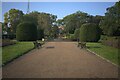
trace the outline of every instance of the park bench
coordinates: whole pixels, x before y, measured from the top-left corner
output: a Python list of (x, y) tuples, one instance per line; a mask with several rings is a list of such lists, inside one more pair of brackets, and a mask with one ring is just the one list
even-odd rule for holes
[(34, 48), (38, 48), (39, 49), (42, 45), (42, 44), (36, 41), (32, 42), (34, 43)]
[(82, 48), (86, 48), (86, 42), (78, 42), (78, 47)]

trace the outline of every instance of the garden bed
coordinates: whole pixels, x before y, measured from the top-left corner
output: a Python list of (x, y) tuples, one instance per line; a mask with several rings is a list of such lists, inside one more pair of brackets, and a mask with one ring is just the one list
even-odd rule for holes
[(120, 36), (116, 36), (112, 37), (108, 36), (103, 36), (102, 34), (101, 39), (102, 40), (100, 40), (102, 44), (113, 47), (118, 48), (120, 49), (120, 41), (119, 43), (120, 39)]
[(17, 41), (15, 40), (3, 39), (2, 42), (2, 47), (11, 45), (16, 44)]

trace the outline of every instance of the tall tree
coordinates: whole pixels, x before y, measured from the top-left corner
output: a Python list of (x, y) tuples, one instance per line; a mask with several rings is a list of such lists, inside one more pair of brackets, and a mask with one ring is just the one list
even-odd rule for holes
[(75, 30), (76, 29), (80, 28), (82, 24), (86, 23), (87, 21), (88, 23), (88, 16), (90, 16), (86, 13), (80, 11), (76, 11), (78, 12), (71, 14), (64, 17), (63, 20), (65, 24), (65, 29), (66, 33), (70, 33), (73, 34)]
[(28, 14), (25, 14), (22, 19), (22, 22), (31, 22), (35, 24), (37, 27), (38, 25), (38, 18), (39, 12), (35, 11)]
[[(24, 23), (25, 21), (34, 23), (37, 27), (38, 31), (38, 38), (41, 39), (44, 35), (44, 34), (48, 36), (50, 36), (52, 31), (52, 27), (54, 24), (56, 20), (57, 16), (47, 13), (40, 12), (34, 11), (30, 13), (25, 15), (24, 16), (22, 20)], [(44, 32), (44, 33), (43, 34), (43, 32)]]
[(44, 30), (44, 34), (47, 36), (50, 36), (52, 31), (52, 26), (55, 24), (53, 24), (56, 20), (57, 16), (51, 14), (45, 13), (40, 13), (38, 17), (38, 28), (40, 28)]
[(18, 24), (19, 24), (21, 19), (23, 15), (23, 12), (20, 10), (16, 9), (12, 9), (10, 10), (4, 14), (4, 22), (6, 30), (7, 31), (9, 32), (8, 28), (10, 28), (10, 32), (11, 34), (15, 34), (16, 32), (16, 28)]
[(118, 2), (116, 2), (114, 6), (107, 8), (107, 12), (106, 12), (104, 17), (100, 24), (100, 26), (103, 31), (103, 33), (109, 36), (120, 36), (120, 1)]
[(59, 31), (59, 29), (57, 25), (55, 25), (52, 27), (52, 31), (51, 36), (55, 38), (58, 37)]

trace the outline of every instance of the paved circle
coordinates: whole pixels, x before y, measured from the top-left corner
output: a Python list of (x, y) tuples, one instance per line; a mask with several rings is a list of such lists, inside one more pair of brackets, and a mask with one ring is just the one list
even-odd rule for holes
[(118, 72), (118, 68), (110, 63), (109, 63), (102, 59), (90, 53), (85, 50), (78, 48), (75, 42), (49, 42), (45, 44), (43, 48), (38, 50), (38, 49), (32, 51), (19, 58), (15, 60), (9, 64), (3, 67), (3, 78), (117, 78)]

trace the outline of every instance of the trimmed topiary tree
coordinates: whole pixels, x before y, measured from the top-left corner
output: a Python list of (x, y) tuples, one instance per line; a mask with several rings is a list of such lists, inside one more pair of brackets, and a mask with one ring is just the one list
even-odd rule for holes
[(83, 24), (80, 29), (80, 36), (79, 34), (80, 41), (87, 42), (97, 42), (100, 38), (100, 29), (96, 24), (92, 23), (85, 23), (87, 24)]
[(26, 22), (22, 22), (24, 23), (20, 23), (17, 27), (16, 33), (16, 37), (18, 41), (33, 41), (37, 40), (37, 27), (34, 23)]
[(74, 36), (76, 40), (79, 38), (80, 29), (76, 29), (74, 33)]

